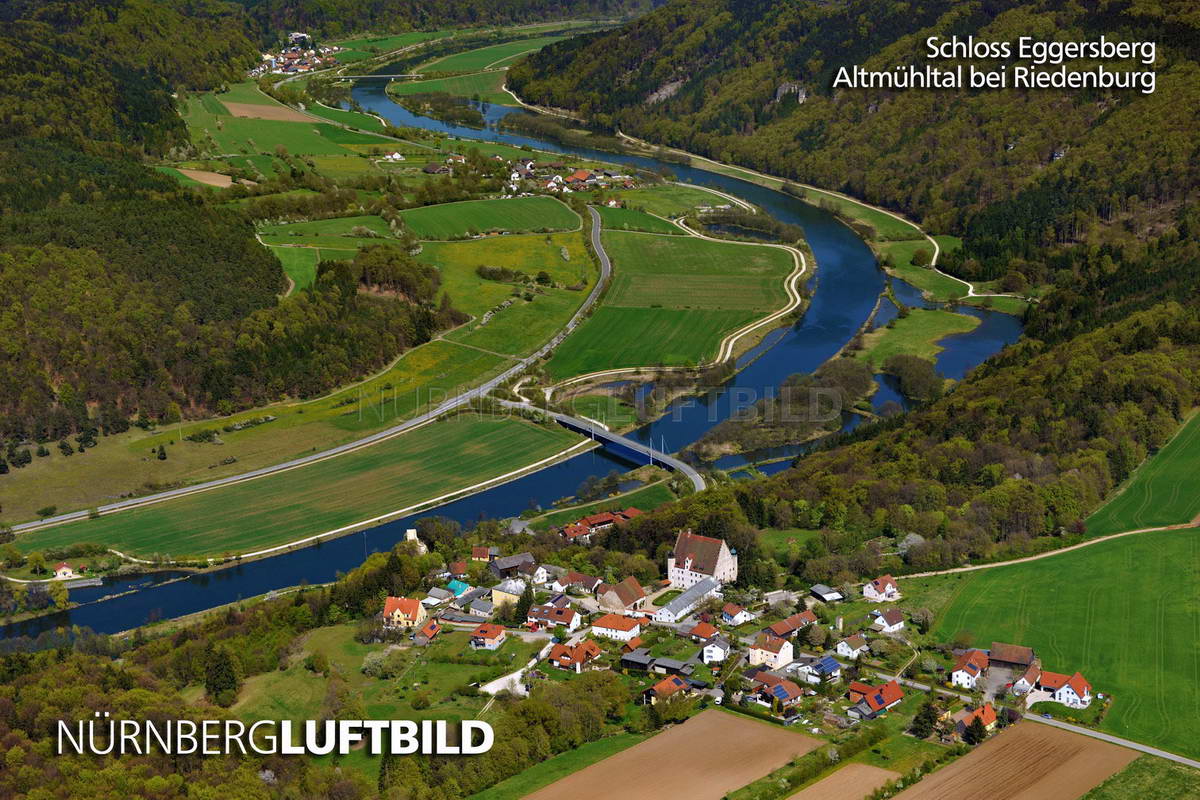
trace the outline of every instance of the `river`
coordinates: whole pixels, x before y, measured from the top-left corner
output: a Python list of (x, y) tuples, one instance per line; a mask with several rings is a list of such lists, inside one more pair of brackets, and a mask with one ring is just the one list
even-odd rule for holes
[[(812, 371), (837, 352), (867, 320), (884, 286), (885, 278), (868, 246), (849, 228), (827, 212), (751, 182), (647, 157), (622, 155), (569, 147), (496, 130), (494, 122), (506, 114), (528, 112), (497, 105), (483, 107), (490, 127), (482, 130), (449, 124), (413, 114), (391, 101), (384, 91), (385, 81), (363, 80), (353, 88), (353, 97), (362, 107), (400, 125), (434, 130), (464, 139), (495, 141), (597, 160), (630, 163), (652, 170), (670, 169), (679, 181), (717, 188), (756, 205), (780, 221), (801, 226), (818, 265), (810, 305), (798, 323), (771, 332), (758, 345), (738, 358), (742, 370), (722, 388), (674, 404), (662, 417), (629, 435), (671, 453), (683, 449), (733, 412), (751, 405), (793, 373)], [(70, 596), (80, 607), (5, 626), (0, 636), (36, 635), (59, 626), (79, 625), (107, 634), (127, 630), (153, 620), (181, 616), (305, 582), (322, 584), (359, 565), (369, 553), (390, 549), (418, 517), (442, 515), (469, 526), (483, 519), (514, 516), (533, 506), (549, 507), (554, 501), (574, 493), (585, 477), (633, 467), (626, 454), (598, 448), (514, 481), (440, 507), (355, 534), (268, 558), (201, 574), (174, 573), (107, 579), (104, 586), (75, 589)], [(945, 338), (937, 366), (949, 377), (958, 378), (1020, 335), (1020, 321), (999, 312), (963, 307), (961, 311), (982, 319), (974, 331)], [(770, 451), (722, 459), (716, 465), (730, 469), (761, 458), (794, 454), (799, 448), (777, 448)], [(901, 281), (892, 282), (901, 301), (914, 306), (926, 305), (917, 290)], [(903, 400), (884, 378), (874, 399), (877, 408), (888, 400)], [(846, 414), (847, 430), (861, 421), (861, 416)], [(767, 473), (785, 469), (788, 460), (763, 468)], [(886, 301), (875, 324), (886, 323)]]

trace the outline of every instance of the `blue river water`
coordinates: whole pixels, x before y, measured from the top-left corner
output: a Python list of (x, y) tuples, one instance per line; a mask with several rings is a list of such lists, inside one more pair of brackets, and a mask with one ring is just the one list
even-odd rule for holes
[[(783, 222), (802, 226), (818, 266), (809, 307), (798, 323), (773, 331), (738, 361), (744, 367), (730, 382), (700, 397), (684, 399), (670, 407), (665, 415), (630, 435), (671, 453), (683, 449), (732, 413), (747, 408), (793, 373), (812, 371), (838, 351), (867, 320), (886, 281), (870, 249), (853, 231), (828, 213), (789, 196), (743, 180), (642, 156), (628, 156), (568, 147), (496, 130), (495, 121), (509, 113), (527, 113), (499, 105), (483, 106), (489, 127), (481, 130), (444, 123), (410, 113), (387, 98), (383, 81), (365, 80), (354, 86), (353, 97), (361, 106), (401, 126), (422, 127), (464, 139), (495, 141), (592, 159), (633, 163), (650, 170), (670, 169), (679, 181), (714, 187), (752, 203)], [(78, 608), (6, 626), (0, 636), (34, 635), (54, 627), (76, 625), (111, 634), (155, 620), (180, 616), (301, 583), (325, 583), (360, 564), (368, 553), (390, 549), (419, 516), (443, 515), (469, 526), (483, 519), (514, 516), (531, 507), (545, 507), (574, 492), (586, 477), (628, 470), (638, 463), (609, 448), (598, 448), (521, 478), (429, 511), (354, 534), (264, 559), (201, 574), (166, 573), (107, 579), (104, 585), (71, 591)], [(937, 366), (949, 377), (958, 378), (1020, 335), (1020, 322), (1007, 314), (963, 307), (960, 311), (980, 317), (981, 323), (974, 331), (945, 339)], [(798, 448), (777, 448), (770, 451), (722, 459), (716, 465), (726, 469), (768, 457), (794, 454)], [(916, 288), (894, 280), (898, 297), (910, 306), (926, 305)], [(877, 407), (888, 400), (903, 401), (884, 378), (875, 399)], [(859, 415), (845, 414), (845, 430), (862, 422)], [(787, 460), (763, 468), (767, 473), (787, 468)], [(875, 324), (886, 324), (886, 302)]]

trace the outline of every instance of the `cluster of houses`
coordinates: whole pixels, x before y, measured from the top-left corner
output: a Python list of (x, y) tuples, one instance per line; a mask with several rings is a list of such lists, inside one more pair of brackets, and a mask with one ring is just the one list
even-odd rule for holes
[(288, 38), (288, 44), (276, 52), (262, 52), (260, 63), (249, 72), (249, 77), (256, 78), (264, 74), (294, 75), (337, 65), (336, 53), (343, 49), (336, 46), (314, 46), (307, 34), (300, 32), (291, 32)]
[(623, 510), (601, 512), (587, 516), (566, 525), (558, 530), (558, 535), (568, 543), (588, 545), (592, 543), (593, 535), (609, 530), (615, 525), (623, 525), (644, 513), (635, 507), (630, 507)]
[[(1078, 709), (1087, 708), (1093, 700), (1092, 687), (1079, 671), (1070, 675), (1043, 670), (1033, 648), (994, 641), (989, 650), (971, 649), (959, 653), (956, 663), (950, 672), (950, 684), (956, 687), (969, 690), (985, 690), (988, 684), (1006, 686), (1014, 695), (1026, 697), (1029, 704), (1047, 700)], [(993, 674), (992, 681), (986, 681), (988, 674)]]
[(512, 162), (513, 168), (509, 178), (509, 190), (514, 193), (531, 188), (546, 192), (566, 194), (574, 192), (608, 189), (632, 189), (637, 187), (636, 178), (610, 169), (602, 169), (594, 171), (583, 168), (571, 169), (561, 162), (537, 162), (532, 159), (520, 159)]

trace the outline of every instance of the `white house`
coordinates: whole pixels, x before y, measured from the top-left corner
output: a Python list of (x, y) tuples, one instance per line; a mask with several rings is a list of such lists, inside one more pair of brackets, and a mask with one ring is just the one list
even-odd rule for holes
[(733, 603), (726, 603), (722, 610), (722, 620), (725, 624), (736, 627), (754, 620), (758, 616), (743, 607)]
[(865, 599), (875, 602), (891, 602), (900, 599), (901, 595), (895, 579), (889, 574), (881, 576), (865, 584), (862, 591)]
[(1020, 678), (1014, 681), (1011, 690), (1012, 694), (1020, 696), (1028, 693), (1036, 686), (1041, 673), (1040, 664), (1036, 661), (1030, 665)]
[(835, 645), (835, 652), (839, 655), (853, 660), (870, 651), (865, 637), (861, 634), (855, 634), (842, 640)]
[(75, 578), (75, 574), (70, 566), (64, 562), (55, 565), (54, 576), (57, 579), (65, 580)]
[(731, 650), (731, 644), (724, 637), (717, 636), (707, 641), (704, 645), (701, 651), (701, 658), (704, 664), (708, 664), (722, 662), (727, 658)]
[(902, 614), (898, 609), (892, 608), (881, 612), (877, 610), (870, 613), (876, 617), (870, 628), (882, 633), (890, 634), (898, 632), (904, 628), (905, 622)]
[(640, 635), (641, 625), (639, 620), (631, 617), (609, 613), (596, 620), (592, 625), (592, 633), (599, 637), (626, 642)]
[(488, 623), (484, 623), (477, 626), (471, 634), (470, 646), (475, 649), (495, 650), (502, 646), (507, 637), (506, 631), (502, 626)]
[(988, 656), (982, 650), (972, 649), (962, 654), (950, 672), (950, 678), (952, 685), (973, 691), (977, 686), (978, 681), (987, 671), (989, 664)]
[(748, 660), (751, 666), (763, 665), (770, 669), (778, 669), (784, 667), (793, 660), (793, 647), (791, 641), (766, 634), (762, 634), (749, 649)]
[(1086, 708), (1092, 700), (1092, 692), (1090, 684), (1085, 680), (1081, 673), (1077, 672), (1070, 676), (1063, 674), (1043, 671), (1038, 679), (1037, 685), (1039, 689), (1049, 692), (1053, 700), (1073, 708)]
[(574, 609), (552, 605), (536, 605), (530, 607), (527, 616), (527, 625), (548, 628), (564, 627), (568, 632), (573, 632), (581, 625), (581, 617)]
[(668, 577), (673, 588), (687, 589), (707, 577), (711, 578), (722, 584), (735, 582), (738, 574), (738, 558), (728, 547), (724, 540), (697, 535), (688, 530), (679, 532), (672, 554), (667, 559)]
[(664, 606), (656, 610), (653, 615), (654, 621), (673, 624), (689, 614), (702, 602), (710, 596), (718, 596), (720, 587), (717, 581), (709, 576), (691, 586)]

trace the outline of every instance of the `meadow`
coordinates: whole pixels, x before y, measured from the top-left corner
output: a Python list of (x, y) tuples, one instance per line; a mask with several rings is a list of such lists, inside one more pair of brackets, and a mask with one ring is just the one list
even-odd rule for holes
[(553, 42), (559, 41), (564, 37), (560, 35), (551, 35), (508, 42), (445, 56), (424, 64), (416, 70), (420, 72), (466, 72), (477, 71), (500, 66), (497, 62), (504, 62), (522, 54), (537, 50)]
[(401, 214), (412, 233), (420, 239), (441, 240), (460, 239), (475, 233), (498, 231), (521, 232), (577, 229), (580, 225), (579, 217), (568, 206), (548, 196), (505, 199), (475, 200), (429, 206), (405, 210)]
[(433, 79), (409, 81), (394, 81), (388, 85), (388, 93), (400, 96), (416, 94), (445, 92), (453, 96), (480, 100), (493, 103), (513, 105), (515, 102), (512, 96), (503, 90), (504, 71), (490, 71)]
[[(209, 137), (220, 155), (275, 153), (278, 146), (295, 155), (345, 155), (352, 153), (342, 145), (358, 144), (373, 145), (387, 145), (387, 140), (346, 130), (333, 124), (315, 121), (311, 123), (240, 117), (215, 113), (204, 101), (209, 95), (189, 96), (182, 110), (182, 115), (194, 141), (202, 148)], [(286, 107), (276, 103), (279, 108)]]
[(1200, 471), (1200, 414), (1194, 414), (1171, 440), (1158, 452), (1141, 464), (1112, 498), (1086, 520), (1086, 529), (1089, 536), (1097, 536), (1135, 529), (1190, 522), (1200, 514), (1200, 492), (1195, 491), (1195, 480)]
[(1150, 755), (1142, 755), (1126, 767), (1086, 794), (1079, 800), (1127, 800), (1131, 798), (1170, 798), (1174, 800), (1200, 800), (1200, 771)]
[(918, 288), (931, 300), (937, 302), (946, 302), (964, 297), (967, 293), (967, 286), (961, 282), (940, 274), (927, 266), (919, 266), (912, 263), (916, 251), (923, 250), (931, 257), (934, 248), (926, 239), (882, 243), (879, 248), (884, 256), (890, 256), (894, 265), (891, 271), (898, 277)]
[(546, 368), (555, 380), (609, 368), (658, 365), (685, 366), (700, 364), (713, 357), (723, 337), (766, 312), (786, 304), (783, 280), (795, 268), (791, 254), (781, 249), (708, 241), (694, 237), (660, 236), (629, 232), (606, 232), (603, 243), (613, 262), (614, 278), (601, 307), (560, 346)]
[(312, 285), (315, 280), (317, 264), (321, 257), (319, 249), (308, 247), (280, 247), (272, 247), (272, 251), (279, 259), (284, 271), (293, 282), (295, 289), (302, 289)]
[(602, 222), (602, 227), (607, 230), (642, 231), (646, 232), (679, 235), (685, 235), (684, 231), (667, 220), (639, 210), (628, 208), (614, 208), (602, 205), (598, 209)]
[(215, 556), (243, 553), (289, 542), (374, 518), (486, 480), (554, 455), (580, 439), (559, 426), (541, 426), (515, 419), (465, 415), (425, 426), (367, 448), (269, 476), (94, 519), (59, 526), (19, 537), (17, 543), (25, 552), (83, 541), (98, 542), (132, 555)]
[(678, 217), (694, 212), (697, 207), (718, 205), (728, 202), (718, 195), (697, 187), (673, 184), (663, 184), (634, 189), (605, 192), (605, 196), (614, 195), (626, 202), (631, 209), (644, 211), (660, 217)]
[(856, 353), (856, 357), (868, 361), (878, 372), (889, 356), (899, 354), (912, 355), (931, 360), (944, 349), (937, 342), (949, 335), (969, 332), (980, 324), (979, 318), (938, 309), (911, 309), (908, 317), (895, 319), (893, 327), (884, 326), (868, 333), (863, 338), (864, 349)]
[(1196, 709), (1200, 709), (1200, 655), (1194, 634), (1200, 629), (1200, 530), (1140, 533), (1034, 561), (937, 577), (901, 580), (906, 606), (931, 608), (938, 617), (930, 635), (943, 642), (960, 637), (986, 649), (995, 640), (1032, 646), (1048, 670), (1071, 673), (1079, 669), (1098, 692), (1114, 698), (1101, 730), (1195, 758), (1200, 755), (1200, 745), (1195, 736)]
[(314, 103), (306, 108), (308, 113), (322, 118), (354, 128), (376, 132), (383, 132), (384, 125), (380, 118), (370, 114), (334, 108)]
[(360, 216), (341, 217), (301, 222), (267, 225), (261, 228), (261, 233), (275, 235), (353, 236), (355, 228), (364, 228), (382, 237), (391, 237), (391, 232), (387, 223), (380, 217), (373, 215), (358, 215)]
[(424, 32), (417, 31), (379, 37), (347, 39), (330, 43), (345, 49), (335, 54), (339, 63), (352, 63), (407, 47), (426, 41), (447, 37), (453, 34), (449, 29), (440, 31)]

